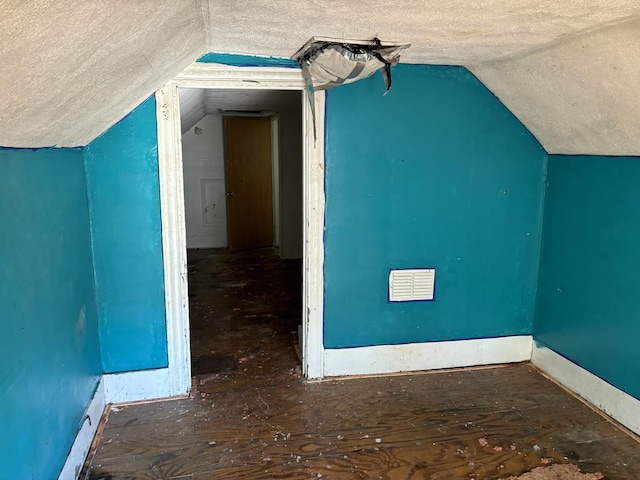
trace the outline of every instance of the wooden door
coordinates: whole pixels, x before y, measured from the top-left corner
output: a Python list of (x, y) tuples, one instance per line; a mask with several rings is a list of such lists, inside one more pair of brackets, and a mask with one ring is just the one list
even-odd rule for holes
[(264, 247), (272, 245), (274, 236), (273, 225), (271, 124), (269, 119), (241, 117), (225, 117), (224, 122), (225, 170), (227, 198), (229, 249), (233, 251)]

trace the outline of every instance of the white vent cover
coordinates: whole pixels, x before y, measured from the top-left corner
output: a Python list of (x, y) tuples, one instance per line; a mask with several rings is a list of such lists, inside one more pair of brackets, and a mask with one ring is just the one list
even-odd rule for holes
[(434, 296), (435, 273), (435, 269), (418, 269), (392, 270), (389, 275), (389, 301), (408, 301), (433, 300)]

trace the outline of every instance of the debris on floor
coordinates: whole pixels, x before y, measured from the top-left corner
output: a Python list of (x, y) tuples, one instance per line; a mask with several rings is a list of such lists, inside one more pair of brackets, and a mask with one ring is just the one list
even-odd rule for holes
[(600, 480), (605, 478), (602, 473), (581, 473), (579, 468), (575, 465), (571, 464), (556, 464), (546, 467), (538, 467), (529, 472), (523, 474), (519, 476), (512, 476), (507, 478), (506, 480)]
[(84, 470), (83, 480), (151, 478), (223, 478), (266, 479), (270, 478), (484, 480), (600, 480), (600, 473), (582, 474), (575, 466), (562, 464), (569, 461), (588, 471), (602, 471), (608, 480), (640, 479), (640, 444), (526, 364), (407, 375), (304, 381), (299, 358), (294, 350), (302, 309), (301, 262), (279, 260), (269, 251), (250, 251), (231, 254), (225, 251), (189, 250), (189, 264), (198, 271), (189, 277), (191, 349), (194, 361), (206, 355), (233, 355), (238, 365), (235, 371), (194, 374), (190, 397), (110, 408)]

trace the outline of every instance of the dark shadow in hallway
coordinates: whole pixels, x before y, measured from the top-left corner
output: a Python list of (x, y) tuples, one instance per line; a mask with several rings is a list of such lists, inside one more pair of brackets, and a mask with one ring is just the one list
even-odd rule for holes
[[(301, 260), (282, 260), (277, 257), (272, 247), (231, 253), (226, 249), (200, 249), (188, 251), (191, 348), (192, 366), (202, 365), (210, 357), (235, 356), (238, 363), (238, 373), (251, 376), (272, 375), (274, 370), (294, 370), (299, 364), (294, 348), (298, 326), (301, 321), (301, 287), (302, 281)], [(212, 380), (211, 376), (197, 369), (193, 372), (199, 376), (198, 380)], [(228, 365), (223, 371), (230, 371)]]

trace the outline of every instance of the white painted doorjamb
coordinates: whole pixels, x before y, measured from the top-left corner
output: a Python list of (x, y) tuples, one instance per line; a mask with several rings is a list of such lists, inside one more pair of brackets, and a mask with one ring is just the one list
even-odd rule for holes
[(166, 313), (169, 391), (166, 396), (186, 395), (191, 387), (190, 343), (188, 310), (188, 287), (186, 245), (186, 230), (179, 102), (178, 89), (175, 84), (170, 83), (156, 93), (156, 111), (158, 135), (158, 151), (163, 257)]
[(308, 378), (322, 378), (324, 374), (324, 351), (323, 340), (324, 258), (325, 178), (324, 171), (325, 97), (324, 91), (313, 95), (316, 131), (314, 139), (314, 123), (309, 100), (309, 93), (305, 88), (302, 95), (303, 111), (303, 195), (304, 202), (303, 219), (304, 226), (303, 245), (303, 373)]
[(322, 378), (324, 353), (322, 320), (323, 316), (324, 194), (324, 93), (314, 95), (318, 141), (314, 140), (311, 112), (303, 77), (299, 69), (268, 67), (238, 67), (199, 63), (189, 67), (156, 93), (158, 130), (158, 148), (165, 286), (169, 373), (172, 395), (186, 394), (191, 385), (187, 271), (181, 138), (178, 88), (297, 90), (302, 91), (303, 126), (303, 237), (304, 247), (303, 270), (303, 374), (308, 378)]

